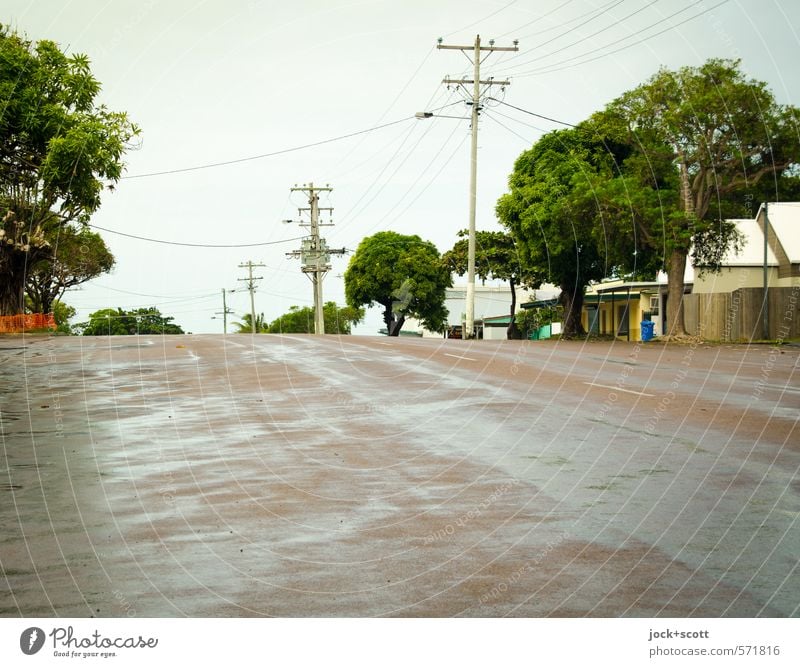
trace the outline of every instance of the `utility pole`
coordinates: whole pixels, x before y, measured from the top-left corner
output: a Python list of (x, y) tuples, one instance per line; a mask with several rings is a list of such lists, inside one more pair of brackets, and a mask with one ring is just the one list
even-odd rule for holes
[(239, 278), (238, 281), (247, 281), (247, 288), (250, 292), (251, 310), (251, 325), (252, 333), (256, 334), (256, 320), (254, 302), (255, 281), (263, 278), (261, 277), (253, 277), (253, 268), (264, 267), (266, 266), (263, 264), (254, 264), (251, 260), (245, 263), (239, 264), (239, 268), (248, 268), (248, 278)]
[[(291, 257), (301, 257), (301, 271), (311, 277), (313, 288), (315, 323), (314, 330), (317, 335), (325, 334), (324, 323), (324, 309), (322, 283), (324, 275), (332, 268), (329, 263), (331, 254), (344, 255), (347, 249), (328, 249), (325, 239), (320, 237), (320, 226), (332, 226), (332, 223), (323, 224), (319, 223), (319, 213), (322, 209), (331, 213), (333, 209), (329, 207), (320, 207), (318, 193), (322, 191), (332, 191), (331, 186), (321, 187), (315, 187), (311, 182), (307, 186), (291, 188), (291, 192), (302, 191), (308, 194), (309, 207), (298, 208), (298, 213), (309, 212), (310, 216), (310, 223), (299, 222), (300, 225), (310, 227), (311, 234), (310, 238), (303, 239), (301, 249), (286, 254)], [(290, 219), (283, 222), (292, 222)]]
[(518, 51), (518, 40), (513, 40), (514, 47), (494, 47), (494, 40), (490, 40), (488, 46), (481, 46), (480, 35), (477, 35), (473, 46), (447, 45), (442, 44), (442, 38), (438, 39), (437, 48), (460, 50), (470, 59), (469, 52), (472, 51), (473, 79), (453, 79), (446, 77), (442, 82), (449, 86), (453, 84), (463, 87), (468, 84), (472, 84), (471, 101), (467, 103), (472, 105), (471, 130), (471, 146), (468, 253), (468, 270), (466, 304), (465, 338), (471, 338), (473, 334), (474, 322), (475, 268), (475, 228), (476, 208), (478, 119), (481, 106), (481, 86), (485, 86), (483, 93), (493, 85), (510, 86), (510, 81), (496, 81), (491, 77), (486, 80), (480, 80), (481, 52), (510, 51)]
[(218, 315), (223, 315), (223, 326), (224, 334), (227, 334), (227, 315), (234, 312), (226, 307), (226, 292), (234, 292), (237, 290), (227, 290), (223, 288), (222, 291), (223, 311), (218, 311), (213, 314)]

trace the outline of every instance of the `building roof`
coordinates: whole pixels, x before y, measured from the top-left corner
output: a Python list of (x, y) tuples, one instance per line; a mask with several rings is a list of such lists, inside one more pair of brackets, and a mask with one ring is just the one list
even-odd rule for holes
[(520, 304), (520, 308), (525, 309), (536, 309), (550, 307), (557, 305), (559, 301), (558, 297), (554, 297), (550, 299), (544, 299), (526, 302)]
[[(764, 260), (764, 235), (757, 219), (733, 219), (729, 221), (736, 224), (737, 229), (744, 237), (743, 247), (738, 254), (732, 249), (728, 250), (721, 262), (722, 266), (729, 267), (763, 266)], [(770, 247), (767, 257), (769, 266), (778, 266), (778, 259)], [(769, 208), (770, 223), (773, 219), (772, 204)]]
[[(781, 249), (778, 253), (784, 256), (778, 258), (791, 264), (800, 264), (800, 202), (786, 202), (784, 203), (769, 203), (767, 208), (770, 231), (770, 246), (776, 239)], [(759, 223), (759, 229), (761, 242), (763, 245), (763, 232), (760, 225), (763, 225), (764, 205), (762, 204), (756, 216)], [(761, 262), (763, 262), (763, 249)]]
[(484, 317), (483, 320), (484, 325), (490, 326), (499, 325), (506, 325), (510, 324), (510, 315), (502, 315), (500, 316)]
[(626, 282), (612, 286), (602, 287), (598, 285), (593, 286), (593, 291), (599, 294), (603, 294), (615, 292), (632, 292), (637, 291), (654, 290), (658, 291), (662, 287), (666, 287), (666, 284), (656, 281), (637, 281), (632, 282)]

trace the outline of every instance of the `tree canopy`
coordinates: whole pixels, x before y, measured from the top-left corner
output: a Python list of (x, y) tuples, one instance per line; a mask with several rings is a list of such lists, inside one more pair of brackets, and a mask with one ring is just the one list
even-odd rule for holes
[(606, 135), (628, 144), (633, 150), (627, 170), (638, 163), (639, 185), (658, 191), (661, 213), (657, 220), (636, 219), (638, 235), (646, 238), (669, 275), (667, 320), (672, 333), (684, 334), (682, 303), (684, 270), (691, 250), (697, 265), (715, 269), (727, 250), (737, 243), (737, 236), (725, 217), (732, 211), (742, 211), (753, 193), (763, 190), (762, 180), (769, 179), (774, 187), (767, 189), (779, 197), (781, 188), (797, 193), (797, 180), (793, 173), (800, 158), (800, 143), (797, 130), (797, 108), (778, 104), (765, 83), (744, 77), (738, 60), (711, 59), (699, 67), (685, 67), (673, 72), (664, 68), (642, 85), (620, 96), (592, 118), (592, 125)]
[(185, 333), (180, 326), (172, 323), (174, 317), (164, 317), (156, 307), (150, 307), (126, 311), (121, 308), (112, 308), (102, 309), (91, 313), (89, 321), (74, 327), (86, 336), (115, 335), (176, 334)]
[[(513, 237), (507, 233), (499, 231), (477, 231), (475, 237), (476, 242), (475, 263), (476, 274), (483, 280), (492, 279), (503, 280), (509, 283), (512, 298), (510, 308), (511, 321), (508, 330), (508, 339), (520, 338), (521, 335), (515, 321), (516, 315), (516, 286), (532, 287), (534, 282), (531, 272), (524, 269)], [(447, 269), (461, 276), (468, 272), (468, 230), (462, 230), (457, 234), (460, 238), (451, 249), (442, 255), (442, 260)]]
[[(355, 308), (350, 306), (338, 307), (334, 301), (325, 302), (323, 309), (325, 334), (340, 334), (349, 335), (353, 326), (364, 318), (364, 308)], [(303, 333), (314, 333), (314, 308), (310, 306), (302, 307), (292, 306), (288, 312), (275, 319), (268, 327), (267, 332), (280, 334)]]
[(406, 317), (418, 318), (426, 328), (432, 331), (441, 331), (446, 324), (445, 291), (452, 283), (450, 272), (444, 265), (434, 244), (415, 235), (403, 235), (390, 231), (384, 231), (363, 239), (352, 258), (344, 275), (346, 300), (350, 307), (359, 308), (376, 303), (384, 308), (383, 318), (390, 336), (398, 336)]
[(101, 84), (91, 75), (89, 60), (84, 54), (67, 55), (53, 41), (45, 40), (34, 43), (5, 26), (0, 26), (0, 98), (3, 102), (3, 111), (0, 115), (0, 206), (2, 210), (0, 254), (0, 314), (14, 314), (23, 312), (26, 276), (38, 262), (51, 256), (52, 248), (48, 239), (53, 230), (72, 221), (85, 223), (100, 205), (102, 190), (112, 188), (122, 175), (124, 154), (139, 131), (124, 113), (114, 112), (95, 102)]
[(586, 133), (579, 129), (557, 130), (545, 135), (530, 149), (524, 152), (517, 160), (509, 180), (509, 192), (499, 199), (496, 209), (498, 219), (512, 232), (522, 262), (527, 268), (531, 283), (536, 287), (547, 281), (560, 287), (564, 316), (563, 336), (568, 337), (582, 334), (581, 311), (585, 286), (591, 281), (603, 278), (609, 269), (608, 261), (597, 244), (594, 228), (597, 221), (593, 212), (586, 206), (585, 191), (592, 178), (607, 167), (604, 152), (591, 144)]

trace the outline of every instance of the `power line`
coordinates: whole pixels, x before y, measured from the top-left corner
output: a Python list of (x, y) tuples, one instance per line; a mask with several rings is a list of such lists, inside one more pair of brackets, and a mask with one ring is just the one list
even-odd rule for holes
[[(547, 41), (542, 43), (536, 44), (529, 50), (513, 55), (506, 59), (505, 64), (510, 63), (529, 54), (534, 50), (561, 38), (576, 30), (614, 8), (624, 0), (611, 0), (604, 5), (594, 8), (590, 11), (568, 20), (561, 24), (523, 36), (521, 39), (527, 40), (538, 35), (546, 33), (587, 17), (589, 17), (586, 21), (564, 31)], [(543, 18), (551, 14), (550, 12), (541, 18)], [(561, 9), (562, 5), (555, 9)]]
[[(620, 52), (673, 30), (727, 3), (729, 0), (722, 1), (678, 23), (631, 43), (618, 48), (578, 62), (567, 64), (574, 60), (590, 55), (631, 38), (634, 35), (628, 35), (602, 46), (564, 60), (529, 71), (513, 75), (518, 78), (552, 73), (589, 63)], [(704, 0), (698, 0), (690, 5), (638, 31), (640, 33), (663, 23), (683, 12), (699, 4)]]
[(169, 245), (192, 247), (211, 248), (236, 248), (266, 246), (290, 242), (298, 240), (303, 237), (296, 237), (274, 241), (242, 244), (212, 244), (198, 243), (178, 242), (139, 236), (105, 228), (92, 224), (88, 224), (88, 226), (97, 229), (114, 234), (138, 240)]
[[(536, 18), (529, 22), (517, 27), (513, 30), (496, 36), (497, 39), (500, 39), (525, 28), (546, 18), (556, 12), (560, 10), (567, 5), (572, 3), (575, 0), (564, 0), (566, 1), (541, 16), (537, 16)], [(544, 29), (530, 35), (526, 35), (523, 39), (527, 39), (530, 37), (547, 32), (559, 26), (555, 26), (555, 27)], [(596, 8), (587, 13), (593, 13), (598, 10)], [(565, 24), (578, 19), (572, 19), (569, 21), (564, 22)], [(581, 16), (577, 18), (583, 18)]]
[[(628, 19), (650, 7), (661, 0), (651, 0), (648, 3), (608, 25), (596, 31), (577, 40), (548, 53), (537, 56), (529, 60), (514, 64), (513, 67), (521, 67), (536, 62), (554, 55), (588, 40), (616, 26), (621, 24)], [(557, 37), (545, 42), (537, 46), (542, 46), (559, 38)], [(612, 9), (618, 5), (614, 5), (608, 9)], [(568, 33), (563, 33), (562, 36)]]
[(252, 161), (298, 151), (350, 138), (402, 123), (416, 118), (414, 115), (362, 130), (319, 141), (267, 153), (257, 155), (182, 168), (124, 176), (120, 178), (128, 180), (195, 171)]
[(519, 107), (510, 104), (498, 99), (494, 98), (488, 98), (501, 104), (530, 115), (552, 122), (575, 128), (577, 126), (568, 122), (556, 119), (523, 109)]
[(182, 168), (124, 176), (120, 178), (128, 180), (195, 171), (246, 162), (298, 151), (338, 141), (371, 132), (411, 120), (416, 117), (411, 116), (366, 129), (335, 137), (311, 143), (258, 155)]
[[(95, 282), (91, 282), (92, 286), (101, 288), (116, 292), (137, 296), (152, 298), (164, 298), (169, 299), (183, 295), (174, 294), (170, 295), (158, 295), (134, 292), (110, 287), (101, 283)], [(198, 298), (202, 296), (211, 296), (211, 293), (207, 292), (200, 293), (200, 294), (193, 292), (192, 295), (196, 295)], [(191, 299), (196, 297), (188, 294), (187, 293), (186, 297)]]
[(464, 30), (470, 29), (476, 25), (480, 24), (492, 17), (504, 11), (516, 3), (516, 0), (510, 0), (512, 1), (491, 13), (472, 23), (452, 32), (445, 34), (444, 37), (449, 37), (455, 34)]

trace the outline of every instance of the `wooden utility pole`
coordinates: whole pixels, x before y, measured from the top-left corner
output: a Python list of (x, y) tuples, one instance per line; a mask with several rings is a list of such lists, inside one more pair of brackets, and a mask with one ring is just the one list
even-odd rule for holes
[(226, 292), (233, 292), (236, 290), (227, 290), (223, 288), (222, 291), (223, 311), (218, 311), (213, 314), (218, 315), (223, 315), (223, 328), (224, 334), (227, 334), (227, 315), (234, 312), (227, 307), (226, 302)]
[[(515, 39), (512, 47), (494, 47), (494, 40), (490, 40), (488, 46), (481, 46), (480, 35), (477, 35), (473, 46), (444, 45), (440, 37), (436, 48), (461, 50), (469, 59), (472, 52), (473, 79), (460, 79), (454, 80), (447, 77), (443, 80), (443, 84), (462, 86), (472, 83), (471, 101), (467, 103), (472, 105), (471, 132), (471, 150), (469, 208), (468, 269), (466, 304), (465, 338), (472, 338), (474, 325), (475, 279), (475, 232), (477, 177), (477, 158), (478, 118), (481, 107), (481, 97), (492, 85), (509, 86), (510, 81), (496, 81), (491, 77), (485, 80), (480, 80), (481, 52), (510, 51), (518, 51), (518, 43)], [(485, 86), (482, 92), (481, 86)]]
[(301, 249), (286, 254), (291, 257), (301, 257), (301, 271), (311, 277), (313, 288), (313, 292), (315, 320), (314, 332), (318, 335), (325, 334), (324, 319), (324, 308), (322, 282), (325, 274), (332, 268), (329, 263), (331, 254), (343, 255), (347, 251), (343, 249), (329, 249), (324, 238), (320, 238), (320, 226), (332, 226), (332, 223), (322, 225), (319, 220), (319, 214), (321, 210), (332, 212), (332, 207), (319, 207), (319, 192), (333, 190), (330, 186), (316, 187), (311, 182), (307, 186), (291, 188), (291, 191), (302, 191), (307, 193), (309, 206), (298, 209), (299, 213), (310, 212), (310, 222), (298, 222), (303, 226), (309, 226), (311, 233), (310, 238), (303, 239)]
[(255, 281), (263, 279), (260, 277), (253, 277), (253, 268), (262, 267), (266, 266), (263, 264), (255, 264), (251, 261), (239, 265), (240, 268), (248, 268), (248, 278), (240, 278), (237, 280), (247, 282), (247, 288), (250, 292), (251, 310), (251, 328), (253, 334), (257, 333), (256, 328), (256, 320), (254, 302)]

